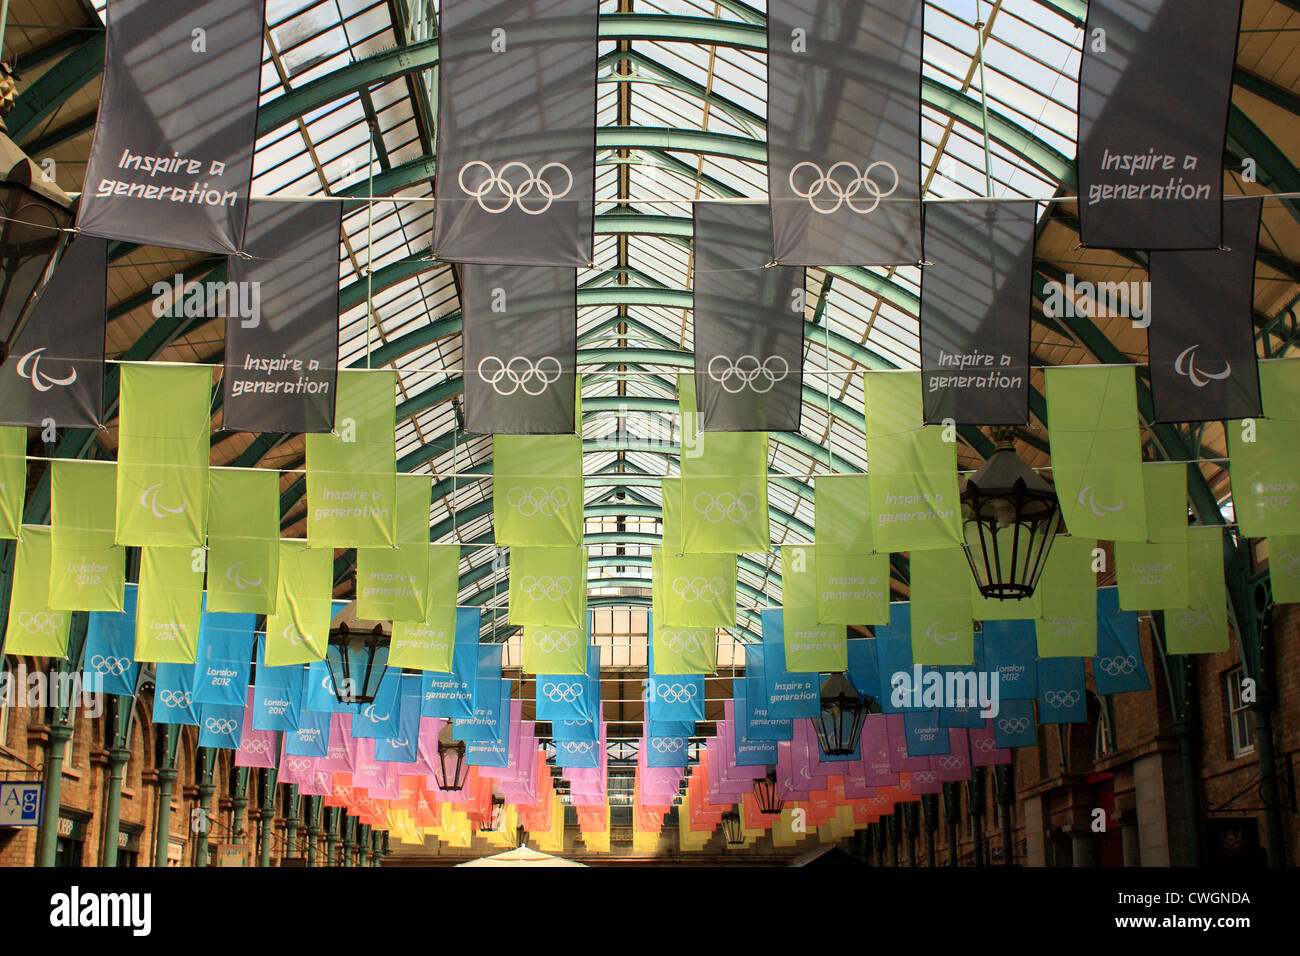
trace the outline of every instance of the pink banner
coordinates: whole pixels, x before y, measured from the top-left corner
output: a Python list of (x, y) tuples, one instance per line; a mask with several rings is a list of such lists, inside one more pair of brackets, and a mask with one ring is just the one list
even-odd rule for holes
[(986, 720), (981, 728), (968, 730), (974, 766), (979, 767), (1007, 764), (1011, 763), (1011, 754), (1009, 749), (998, 748), (995, 737), (995, 732), (992, 720)]
[(276, 731), (260, 731), (254, 729), (252, 717), (254, 694), (252, 686), (248, 690), (243, 716), (243, 724), (240, 742), (234, 761), (235, 766), (255, 768), (275, 768), (276, 746)]

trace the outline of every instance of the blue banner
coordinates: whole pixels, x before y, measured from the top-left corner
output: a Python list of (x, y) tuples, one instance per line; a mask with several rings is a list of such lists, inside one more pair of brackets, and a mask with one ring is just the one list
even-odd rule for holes
[[(584, 722), (599, 721), (601, 716), (599, 666), (600, 651), (598, 647), (592, 646), (588, 648), (588, 669), (586, 677), (578, 676), (538, 675), (536, 679), (536, 720), (541, 721), (580, 721)], [(581, 766), (575, 764), (565, 766)]]
[(878, 703), (889, 694), (889, 684), (881, 681), (875, 642), (871, 639), (850, 639), (847, 643), (848, 676), (851, 684), (864, 698), (869, 697)]
[(693, 736), (695, 732), (695, 721), (670, 721), (648, 720), (645, 723), (645, 736)]
[(653, 659), (653, 641), (649, 641), (647, 650), (649, 675), (646, 687), (645, 706), (646, 720), (655, 722), (664, 721), (691, 722), (704, 719), (705, 691), (705, 681), (703, 675), (658, 675), (655, 671)]
[(125, 586), (123, 612), (91, 612), (88, 617), (82, 683), (89, 683), (98, 674), (104, 692), (131, 696), (135, 693), (139, 666), (134, 660), (134, 634), (137, 585), (129, 582)]
[(198, 672), (195, 700), (201, 704), (217, 704), (242, 707), (247, 695), (254, 646), (256, 614), (210, 612), (206, 611), (201, 615), (197, 654)]
[(276, 667), (268, 667), (263, 664), (265, 636), (258, 636), (257, 663), (254, 684), (253, 724), (254, 730), (290, 732), (299, 727), (302, 705), (306, 696), (308, 668), (304, 665), (292, 665)]
[(777, 760), (777, 740), (751, 739), (747, 734), (749, 719), (749, 712), (745, 681), (733, 681), (733, 704), (734, 724), (733, 728), (735, 759), (736, 766), (776, 765)]
[[(297, 729), (286, 731), (285, 750), (287, 755), (304, 757), (321, 758), (328, 756), (332, 715), (328, 712), (302, 711)], [(255, 710), (254, 723), (256, 728), (257, 719)]]
[(198, 711), (194, 698), (196, 665), (192, 664), (157, 663), (153, 710), (154, 723), (193, 725), (199, 725)]
[(904, 725), (908, 756), (914, 757), (942, 755), (950, 753), (950, 736), (947, 730), (940, 725), (938, 710), (910, 710), (904, 714)]
[(981, 632), (975, 636), (975, 657), (976, 669), (998, 674), (998, 692), (1000, 700), (1033, 700), (1037, 695), (1037, 647), (1034, 621), (983, 621)]
[(646, 736), (644, 743), (646, 750), (646, 765), (650, 768), (684, 768), (688, 765), (689, 749), (689, 736), (680, 735)]
[(562, 719), (552, 722), (552, 737), (555, 741), (566, 740), (596, 742), (599, 738), (599, 723), (591, 720), (570, 720)]
[(481, 678), (475, 693), (475, 715), (471, 718), (457, 717), (454, 722), (455, 738), (466, 742), (500, 741), (508, 731), (511, 682), (498, 678)]
[(393, 737), (375, 739), (375, 760), (379, 762), (414, 763), (418, 758), (418, 741), (421, 721), (420, 708), (422, 680), (418, 673), (399, 675), (398, 734)]
[(402, 674), (399, 669), (389, 668), (381, 680), (372, 703), (348, 705), (352, 708), (352, 733), (354, 737), (376, 739), (398, 737), (400, 733), (399, 719), (401, 712), (401, 701), (399, 695)]
[(911, 677), (913, 664), (912, 656), (910, 603), (890, 603), (890, 624), (874, 626), (874, 637), (877, 662), (877, 672), (882, 692), (878, 700), (884, 714), (902, 713), (906, 708), (895, 706), (891, 700), (894, 675), (904, 672)]
[(1039, 658), (1037, 669), (1039, 713), (1039, 722), (1043, 724), (1087, 723), (1087, 708), (1085, 688), (1084, 658)]
[(459, 608), (456, 617), (456, 634), (451, 674), (424, 671), (421, 708), (422, 716), (446, 718), (470, 718), (474, 715), (473, 690), (477, 680), (479, 657), (478, 649), (481, 620), (480, 608)]
[(232, 750), (238, 750), (242, 733), (244, 706), (215, 703), (202, 704), (198, 746)]
[(1003, 749), (1037, 745), (1037, 740), (1034, 705), (1034, 700), (1003, 700), (998, 716), (993, 719), (995, 741), (998, 748)]
[[(789, 718), (775, 718), (771, 717), (768, 674), (779, 672), (784, 662), (784, 650), (778, 646), (779, 658), (771, 656), (770, 649), (765, 640), (761, 643), (749, 644), (745, 646), (746, 675), (743, 681), (747, 720), (743, 730), (745, 736), (752, 740), (790, 740), (793, 736), (793, 720)], [(735, 686), (741, 682), (733, 680), (733, 695)], [(703, 719), (703, 709), (698, 719)], [(741, 718), (737, 715), (737, 724)]]
[(587, 740), (561, 739), (556, 739), (556, 765), (562, 768), (577, 769), (594, 769), (600, 767), (600, 745), (597, 733), (597, 740), (591, 741)]
[(1117, 588), (1098, 589), (1098, 654), (1093, 659), (1093, 675), (1096, 691), (1100, 695), (1149, 690), (1151, 685), (1145, 666), (1141, 648), (1138, 617), (1137, 613), (1120, 611)]
[(796, 719), (817, 717), (820, 712), (820, 675), (813, 673), (785, 672), (784, 667), (784, 624), (783, 609), (766, 609), (760, 612), (765, 661), (774, 661), (776, 666), (764, 669), (766, 687), (768, 717), (774, 719)]
[[(466, 740), (466, 761), (470, 766), (499, 767), (508, 766), (511, 725), (512, 684), (510, 680), (496, 679), (499, 691), (495, 708), (487, 707), (479, 711), (475, 725), (476, 735), (472, 740), (463, 735), (464, 721), (458, 719), (455, 724), (458, 739)], [(490, 696), (489, 687), (493, 681), (481, 682), (479, 697), (481, 703), (487, 704)]]

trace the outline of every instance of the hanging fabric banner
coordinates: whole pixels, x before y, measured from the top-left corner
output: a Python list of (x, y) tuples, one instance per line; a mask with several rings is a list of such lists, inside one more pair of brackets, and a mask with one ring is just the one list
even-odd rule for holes
[(156, 670), (152, 717), (155, 723), (195, 726), (199, 724), (198, 707), (194, 699), (195, 666), (186, 664), (172, 663), (160, 663)]
[(888, 623), (889, 586), (890, 574), (888, 553), (875, 553), (870, 513), (869, 477), (857, 474), (820, 476), (815, 479), (815, 535), (812, 557), (816, 579), (817, 620), (822, 623), (855, 625)]
[(765, 432), (740, 433), (706, 432), (701, 430), (693, 375), (682, 375), (678, 378), (680, 415), (682, 420), (681, 461), (681, 550), (688, 553), (726, 553), (765, 552), (770, 549), (767, 485), (768, 438)]
[(523, 436), (493, 435), (493, 524), (496, 544), (500, 547), (577, 547), (582, 545), (583, 513), (582, 444), (580, 436)]
[(301, 714), (297, 729), (285, 732), (282, 746), (287, 755), (310, 758), (324, 758), (329, 756), (330, 734), (333, 721), (343, 716), (324, 712), (304, 710)]
[(747, 732), (751, 721), (746, 690), (746, 682), (736, 680), (733, 684), (733, 699), (725, 702), (724, 706), (730, 710), (727, 717), (730, 724), (729, 729), (734, 736), (734, 759), (738, 767), (758, 765), (764, 767), (775, 764), (777, 760), (776, 740), (750, 737)]
[(1190, 604), (1187, 556), (1187, 462), (1149, 462), (1142, 465), (1149, 542), (1115, 542), (1115, 562), (1120, 606), (1130, 611), (1185, 608)]
[(280, 543), (278, 586), (276, 611), (266, 617), (266, 664), (271, 667), (309, 663), (325, 658), (332, 616), (333, 550), (315, 548), (300, 540), (285, 540)]
[(852, 0), (829, 7), (814, 0), (774, 0), (767, 7), (768, 173), (773, 226), (773, 258), (782, 263), (818, 266), (913, 264), (921, 260), (921, 72), (924, 4), (919, 0)]
[(1038, 656), (1043, 657), (1093, 657), (1097, 651), (1097, 581), (1095, 569), (1097, 540), (1058, 535), (1053, 543), (1036, 591), (1040, 596), (1041, 613), (1035, 624)]
[(267, 731), (291, 731), (299, 728), (301, 707), (306, 691), (307, 668), (301, 665), (275, 667), (264, 665), (265, 636), (259, 636), (258, 641), (256, 668), (254, 678), (253, 725), (255, 729)]
[[(1078, 90), (1078, 181), (1081, 242), (1088, 247), (1133, 249), (1213, 249), (1219, 246), (1227, 121), (1241, 12), (1241, 0), (1096, 0), (1089, 4)], [(1195, 104), (1195, 122), (1175, 104)]]
[[(662, 597), (662, 586), (652, 577), (652, 599), (654, 607), (649, 619), (651, 654), (649, 673), (653, 676), (659, 675), (696, 674), (710, 675), (716, 672), (717, 652), (717, 628), (671, 626), (660, 623), (662, 615), (659, 605)], [(652, 552), (652, 565), (658, 562), (657, 553)]]
[(396, 507), (396, 373), (390, 370), (347, 370), (338, 374), (334, 433), (307, 435), (306, 440), (307, 539), (312, 547), (393, 547), (395, 543)]
[(235, 705), (206, 703), (200, 707), (200, 714), (198, 746), (239, 751), (242, 733), (244, 709), (242, 704)]
[(477, 434), (574, 434), (577, 380), (577, 272), (571, 268), (465, 264), (460, 267), (463, 313), (465, 430)]
[(83, 233), (134, 243), (230, 255), (242, 249), (252, 169), (263, 48), (264, 0), (114, 0), (106, 14), (107, 43), (100, 103), (77, 224)]
[(427, 581), (428, 609), (420, 621), (394, 620), (390, 645), (389, 666), (447, 673), (451, 671), (457, 621), (456, 603), (459, 586), (460, 545), (422, 545), (427, 557)]
[(208, 537), (208, 566), (207, 589), (209, 610), (221, 612), (268, 614), (275, 612), (279, 571), (280, 529), (280, 476), (278, 471), (249, 468), (217, 468), (210, 471), (210, 511)]
[(134, 659), (134, 628), (137, 585), (127, 584), (124, 591), (123, 611), (119, 612), (91, 612), (88, 616), (82, 675), (84, 683), (92, 678), (101, 682), (103, 692), (130, 696), (135, 693), (139, 666)]
[(996, 676), (999, 698), (1003, 700), (1032, 700), (1037, 696), (1036, 655), (1036, 629), (1032, 621), (985, 621), (976, 643), (976, 664), (979, 671), (988, 673), (991, 681)]
[[(650, 647), (649, 675), (646, 682), (644, 700), (646, 726), (677, 722), (689, 725), (692, 729), (695, 721), (705, 719), (705, 681), (702, 675), (677, 675), (657, 674), (653, 659), (653, 647)], [(747, 665), (746, 680), (751, 673)], [(763, 673), (759, 667), (759, 678)]]
[[(773, 676), (780, 676), (784, 668), (784, 654), (768, 662), (767, 657), (768, 645), (765, 639), (762, 643), (747, 644), (744, 649), (745, 659), (745, 735), (751, 739), (760, 740), (791, 740), (794, 734), (792, 719), (774, 717), (771, 712), (771, 680), (768, 675), (769, 668), (775, 671)], [(704, 719), (704, 682), (700, 680), (697, 709), (698, 719)]]
[(510, 554), (508, 622), (512, 624), (585, 629), (587, 614), (587, 552), (585, 548), (539, 548), (513, 547)]
[(671, 554), (652, 547), (652, 562), (657, 558), (661, 563), (660, 587), (663, 625), (667, 627), (707, 628), (734, 627), (736, 622), (737, 561), (735, 554)]
[(1220, 526), (1199, 526), (1188, 529), (1188, 557), (1191, 603), (1188, 608), (1168, 611), (1164, 614), (1166, 649), (1169, 654), (1212, 653), (1227, 651), (1230, 645), (1229, 625), (1227, 615), (1227, 592), (1223, 561), (1223, 536), (1225, 529)]
[(585, 627), (530, 626), (523, 627), (523, 671), (535, 674), (577, 675), (585, 673), (587, 657), (588, 636)]
[(226, 318), (226, 362), (223, 380), (223, 428), (233, 431), (283, 433), (328, 433), (333, 426), (338, 343), (341, 202), (299, 202), (261, 201), (250, 204), (245, 247), (251, 258), (231, 256), (226, 263), (230, 282), (223, 286), (216, 313)]
[(116, 509), (116, 543), (138, 546), (196, 547), (204, 545), (208, 522), (212, 368), (204, 365), (120, 364), (120, 406)]
[[(765, 702), (768, 718), (781, 720), (817, 717), (820, 712), (820, 675), (816, 672), (786, 672), (785, 623), (782, 609), (763, 609), (760, 614), (764, 662), (763, 673), (766, 690)], [(756, 645), (747, 645), (751, 649)]]
[(1134, 366), (1073, 366), (1046, 368), (1045, 376), (1052, 472), (1066, 527), (1070, 535), (1118, 541), (1147, 541), (1147, 523), (1141, 463), (1141, 445)]
[(56, 658), (63, 658), (67, 655), (71, 613), (50, 608), (49, 593), (51, 579), (52, 537), (50, 527), (25, 525), (17, 544), (3, 652), (8, 654)]
[(963, 549), (951, 549), (915, 552), (910, 557), (911, 599), (911, 645), (914, 664), (939, 665), (943, 664), (970, 665), (974, 660), (974, 635), (972, 613), (968, 588), (953, 586), (953, 582), (962, 582), (969, 573), (969, 566)]
[(419, 674), (402, 674), (398, 683), (398, 733), (396, 737), (375, 739), (374, 760), (381, 762), (415, 764), (418, 758), (418, 742), (420, 726), (420, 703), (422, 680)]
[(257, 730), (252, 724), (255, 712), (254, 699), (254, 690), (251, 686), (247, 692), (242, 718), (242, 727), (238, 751), (235, 757), (235, 766), (268, 768), (276, 766), (276, 755), (275, 750), (276, 736), (273, 732)]
[(1033, 746), (1037, 743), (1034, 703), (1033, 699), (1025, 700), (1008, 700), (1003, 703), (999, 715), (993, 719), (995, 744), (999, 748), (1006, 749), (1018, 747)]
[(125, 580), (126, 549), (115, 544), (115, 521), (116, 467), (115, 463), (87, 460), (56, 460), (51, 465), (52, 558), (49, 596), (51, 606), (64, 610), (93, 611), (122, 611)]
[(140, 662), (157, 662), (195, 664), (204, 598), (202, 564), (193, 556), (190, 548), (144, 547), (141, 551), (135, 637), (135, 659)]
[(1143, 658), (1137, 613), (1120, 609), (1117, 589), (1104, 587), (1097, 592), (1098, 650), (1092, 661), (1092, 673), (1098, 696), (1135, 691), (1149, 690), (1151, 686)]
[(481, 621), (481, 610), (476, 607), (458, 609), (456, 615), (455, 639), (451, 669), (446, 672), (424, 671), (421, 703), (421, 714), (425, 717), (454, 718), (472, 716), (472, 696), (474, 684), (477, 679), (478, 655)]
[(1152, 397), (1156, 422), (1196, 422), (1251, 418), (1262, 414), (1253, 312), (1256, 251), (1262, 206), (1261, 198), (1223, 203), (1223, 248), (1182, 251), (1152, 251), (1149, 260), (1151, 313), (1148, 330)]
[(26, 448), (27, 430), (21, 427), (0, 427), (0, 538), (15, 539), (20, 536), (22, 517), (25, 501), (26, 471)]
[(869, 372), (863, 377), (867, 412), (866, 431), (867, 455), (870, 465), (870, 503), (874, 524), (874, 546), (879, 553), (956, 547), (962, 543), (955, 442), (944, 441), (944, 427), (924, 425), (921, 372)]
[(559, 0), (543, 5), (487, 0), (450, 0), (439, 10), (438, 123), (433, 249), (435, 257), (445, 261), (586, 267), (593, 257), (597, 51), (598, 37), (597, 6), (586, 0)]
[(1246, 537), (1300, 534), (1300, 418), (1300, 359), (1277, 359), (1258, 362), (1264, 418), (1224, 423), (1231, 459), (1230, 467), (1235, 515), (1241, 534)]
[(107, 241), (86, 236), (75, 239), (65, 250), (50, 280), (32, 309), (31, 316), (12, 347), (11, 359), (0, 366), (0, 424), (47, 428), (98, 427), (104, 418), (104, 354), (106, 326)]
[(811, 570), (807, 546), (786, 546), (781, 548), (784, 659), (783, 670), (791, 672), (837, 672), (847, 669), (847, 631), (843, 625), (822, 624), (817, 617), (817, 575)]
[(250, 673), (255, 644), (256, 615), (217, 613), (205, 610), (200, 619), (195, 700), (201, 704), (215, 704), (241, 708), (241, 714), (249, 686)]
[(431, 475), (403, 474), (396, 477), (396, 548), (357, 548), (357, 595), (358, 617), (367, 620), (394, 621), (423, 621), (428, 609), (429, 537), (430, 533)]
[(1029, 351), (1034, 242), (1036, 237), (1037, 202), (987, 201), (928, 204), (924, 216), (924, 240), (927, 258), (934, 263), (921, 271), (920, 339), (925, 421), (930, 424), (1022, 425), (1029, 421)]
[(1300, 536), (1292, 535), (1280, 536), (1271, 536), (1267, 539), (1268, 555), (1268, 566), (1273, 599), (1275, 603), (1300, 603)]
[(697, 203), (694, 208), (694, 373), (701, 432), (799, 431), (802, 407), (805, 270), (791, 266), (771, 266), (771, 213), (765, 206)]
[[(890, 622), (886, 625), (878, 625), (873, 628), (877, 666), (882, 692), (893, 687), (899, 674), (910, 675), (913, 671), (911, 631), (911, 605), (908, 601), (890, 604)], [(893, 703), (893, 693), (883, 693), (878, 700), (884, 714), (899, 713), (902, 707)]]
[(1038, 720), (1042, 724), (1087, 723), (1087, 708), (1084, 661), (1082, 657), (1057, 657), (1046, 659), (1040, 658), (1037, 665), (1038, 695)]

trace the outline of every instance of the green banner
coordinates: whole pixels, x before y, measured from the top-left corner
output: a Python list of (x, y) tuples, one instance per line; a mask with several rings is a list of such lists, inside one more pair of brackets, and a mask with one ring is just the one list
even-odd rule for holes
[(210, 474), (211, 503), (208, 544), (207, 609), (216, 612), (269, 614), (275, 611), (278, 585), (280, 542), (280, 476), (278, 471), (252, 468), (213, 468)]
[(1188, 573), (1186, 463), (1182, 462), (1145, 463), (1142, 468), (1150, 543), (1120, 541), (1114, 546), (1120, 609), (1131, 611), (1187, 608), (1190, 600)]
[(122, 611), (124, 598), (126, 549), (115, 544), (116, 465), (111, 462), (69, 459), (52, 462), (51, 484), (52, 556), (49, 599), (52, 607), (67, 610), (100, 611)]
[(140, 553), (140, 571), (135, 628), (135, 660), (142, 662), (173, 663), (195, 663), (203, 601), (204, 574), (202, 556), (193, 554), (193, 549), (181, 547), (144, 547)]
[(662, 622), (665, 627), (733, 627), (736, 623), (736, 556), (721, 554), (673, 554), (652, 548), (652, 558), (656, 554), (661, 562), (661, 584)]
[(815, 497), (815, 542), (829, 551), (832, 546), (848, 554), (868, 554), (876, 551), (871, 518), (870, 478), (864, 474), (818, 476), (814, 479)]
[(52, 552), (52, 538), (50, 527), (23, 525), (21, 537), (17, 541), (13, 580), (5, 640), (3, 650), (8, 654), (58, 658), (67, 657), (71, 613), (50, 608), (48, 598)]
[(816, 575), (816, 608), (818, 621), (825, 624), (860, 625), (887, 624), (889, 620), (890, 566), (888, 554), (845, 554), (836, 548), (817, 545), (812, 549)]
[(948, 436), (944, 425), (924, 425), (921, 373), (917, 372), (872, 372), (863, 376), (867, 414), (866, 439), (870, 478), (870, 507), (874, 522), (874, 548), (881, 553), (949, 548), (962, 542), (960, 502), (958, 489), (955, 426)]
[(422, 621), (428, 609), (428, 588), (431, 491), (431, 475), (403, 474), (396, 478), (396, 528), (397, 548), (357, 548), (357, 585), (358, 617), (366, 620), (387, 621)]
[(662, 545), (664, 549), (675, 554), (683, 554), (682, 539), (682, 501), (681, 478), (664, 478), (661, 482), (661, 490), (662, 504), (661, 511)]
[(974, 663), (974, 631), (969, 589), (964, 581), (971, 573), (963, 548), (916, 551), (910, 555), (911, 643), (914, 663), (924, 665), (969, 665)]
[(1277, 603), (1300, 603), (1300, 536), (1271, 536), (1267, 539), (1268, 563), (1273, 599)]
[(1148, 541), (1141, 453), (1141, 441), (1136, 396), (1135, 366), (1072, 366), (1046, 368), (1045, 375), (1052, 471), (1067, 531), (1072, 535), (1116, 541)]
[(652, 617), (651, 621), (654, 665), (653, 674), (660, 675), (714, 674), (717, 666), (717, 628), (677, 626), (667, 625), (662, 605), (663, 596), (662, 559), (663, 549), (651, 547), (652, 565)]
[(973, 616), (975, 620), (983, 621), (1034, 620), (1040, 615), (1039, 599), (1037, 590), (1027, 598), (1002, 600), (995, 598), (985, 598), (979, 591), (973, 574), (970, 574), (970, 591)]
[(426, 545), (428, 609), (422, 620), (414, 622), (394, 620), (389, 660), (389, 666), (444, 673), (451, 673), (456, 629), (456, 605), (459, 587), (460, 545)]
[(1259, 361), (1259, 373), (1263, 418), (1224, 423), (1230, 455), (1230, 471), (1235, 516), (1241, 534), (1246, 537), (1300, 534), (1300, 359)]
[(205, 545), (208, 519), (212, 367), (165, 364), (124, 364), (120, 366), (120, 405), (116, 508), (116, 544), (139, 546), (194, 547)]
[(1219, 526), (1200, 526), (1188, 528), (1188, 552), (1191, 604), (1188, 608), (1168, 610), (1164, 613), (1166, 649), (1169, 654), (1212, 653), (1228, 651), (1230, 644), (1227, 610), (1227, 593), (1223, 561), (1223, 528)]
[(553, 627), (528, 625), (523, 628), (523, 671), (534, 674), (557, 675), (581, 675), (587, 672), (588, 637), (586, 627)]
[(585, 547), (571, 548), (516, 548), (511, 548), (510, 559), (508, 620), (510, 624), (556, 627), (585, 628), (587, 615), (587, 552)]
[(844, 626), (818, 623), (815, 607), (793, 607), (786, 605), (783, 609), (785, 671), (800, 673), (842, 672), (847, 670), (847, 631)]
[(281, 541), (279, 564), (277, 607), (275, 612), (267, 617), (265, 663), (270, 666), (308, 663), (325, 658), (332, 616), (332, 584), (333, 550), (309, 546), (304, 540)]
[(501, 547), (580, 547), (583, 540), (583, 509), (582, 447), (580, 435), (547, 435), (533, 436), (493, 435), (493, 524), (496, 544)]
[(682, 522), (682, 552), (693, 553), (738, 554), (748, 552), (766, 553), (771, 547), (767, 489), (768, 436), (766, 432), (733, 433), (701, 431), (694, 390), (694, 376), (679, 375), (679, 405), (682, 421), (681, 468)]
[(24, 427), (0, 427), (0, 538), (13, 539), (20, 537), (21, 522), (25, 496), (26, 464), (26, 447), (27, 431)]
[(804, 545), (785, 545), (780, 548), (782, 592), (782, 607), (787, 608), (798, 608), (815, 609), (817, 601), (817, 577), (815, 567), (815, 553), (812, 546)]
[(393, 547), (396, 543), (396, 373), (389, 370), (339, 370), (337, 383), (334, 432), (306, 435), (307, 541), (311, 547)]
[(1036, 591), (1040, 596), (1041, 613), (1035, 624), (1039, 657), (1091, 657), (1097, 654), (1097, 573), (1094, 569), (1096, 540), (1058, 534), (1052, 545)]

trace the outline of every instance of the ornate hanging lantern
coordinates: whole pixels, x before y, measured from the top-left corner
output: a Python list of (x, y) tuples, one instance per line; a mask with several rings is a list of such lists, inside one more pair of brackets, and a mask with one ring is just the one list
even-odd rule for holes
[(377, 623), (371, 632), (352, 632), (346, 623), (341, 623), (337, 628), (331, 629), (326, 654), (326, 662), (333, 680), (337, 699), (343, 704), (367, 704), (373, 702), (387, 669), (390, 638)]
[(813, 723), (822, 752), (827, 756), (844, 756), (853, 754), (857, 748), (868, 706), (843, 673), (831, 674), (823, 683), (820, 692), (821, 713)]
[(775, 767), (769, 767), (764, 778), (755, 779), (753, 785), (753, 792), (760, 811), (766, 815), (778, 815), (783, 811), (784, 801), (778, 797), (777, 788), (777, 775)]

